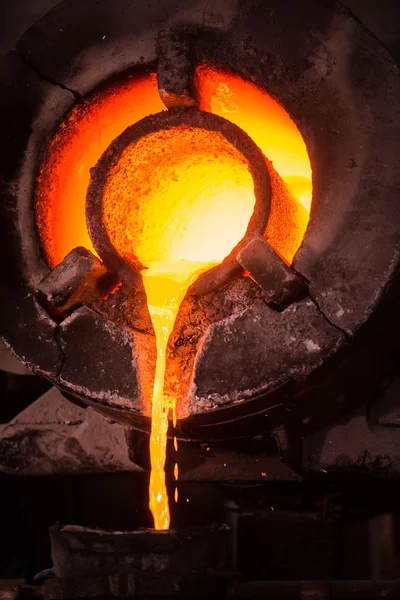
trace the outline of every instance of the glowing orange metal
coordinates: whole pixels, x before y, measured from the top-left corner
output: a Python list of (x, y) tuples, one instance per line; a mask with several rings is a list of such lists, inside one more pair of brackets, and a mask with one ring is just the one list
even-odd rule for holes
[[(104, 220), (113, 243), (122, 255), (132, 253), (148, 268), (142, 274), (157, 340), (157, 361), (152, 410), (150, 506), (158, 529), (169, 528), (169, 511), (164, 471), (169, 410), (174, 411), (174, 400), (165, 399), (163, 392), (166, 347), (181, 302), (189, 286), (198, 275), (223, 259), (243, 236), (254, 206), (253, 186), (248, 166), (238, 151), (217, 134), (184, 127), (149, 135), (124, 152), (107, 184), (104, 194)], [(36, 190), (36, 215), (39, 232), (49, 265), (54, 268), (75, 246), (84, 246), (94, 252), (86, 227), (85, 202), (91, 167), (95, 165), (110, 143), (131, 124), (148, 115), (165, 109), (157, 92), (156, 75), (148, 74), (137, 78), (129, 77), (96, 94), (73, 109), (51, 141), (44, 156)], [(302, 136), (286, 111), (269, 95), (238, 76), (202, 65), (197, 69), (196, 79), (201, 109), (223, 116), (245, 130), (263, 151), (303, 207), (291, 222), (297, 233), (290, 244), (285, 243), (287, 215), (280, 220), (279, 201), (271, 209), (272, 244), (290, 264), (308, 224), (312, 188), (310, 162)], [(122, 218), (125, 227), (115, 227)]]

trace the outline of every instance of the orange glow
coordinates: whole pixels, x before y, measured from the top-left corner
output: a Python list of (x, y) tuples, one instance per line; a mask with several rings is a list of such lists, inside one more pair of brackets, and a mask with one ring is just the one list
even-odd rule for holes
[(243, 155), (219, 133), (186, 126), (180, 126), (149, 134), (127, 147), (111, 170), (102, 195), (103, 221), (111, 242), (121, 256), (133, 255), (145, 266), (154, 261), (174, 261), (185, 260), (207, 262), (222, 261), (245, 234), (255, 204), (254, 185), (247, 162)]
[(86, 194), (90, 178), (90, 170), (98, 161), (111, 142), (130, 125), (148, 115), (166, 109), (158, 96), (156, 74), (147, 74), (140, 77), (127, 77), (121, 82), (114, 84), (74, 107), (51, 141), (46, 151), (37, 184), (36, 195), (36, 218), (43, 247), (50, 267), (54, 269), (73, 248), (83, 246), (95, 253), (87, 229), (85, 211)]
[[(247, 162), (238, 150), (219, 133), (186, 126), (180, 126), (149, 134), (126, 148), (110, 171), (102, 196), (103, 220), (111, 242), (121, 255), (129, 259), (133, 255), (146, 269), (142, 271), (148, 306), (156, 337), (157, 353), (156, 370), (152, 401), (152, 421), (150, 441), (151, 474), (150, 479), (150, 505), (156, 529), (168, 529), (170, 521), (168, 499), (164, 472), (169, 410), (174, 414), (176, 399), (164, 396), (164, 384), (167, 346), (180, 305), (191, 283), (203, 272), (224, 259), (245, 234), (255, 203), (254, 186)], [(175, 464), (174, 475), (178, 478), (178, 466)]]
[(201, 66), (196, 71), (198, 93), (200, 98), (200, 108), (224, 117), (242, 128), (254, 141), (272, 163), (276, 170), (288, 186), (293, 195), (300, 200), (306, 210), (310, 212), (312, 193), (312, 173), (306, 146), (299, 130), (285, 109), (269, 95), (255, 85), (242, 79), (239, 75), (231, 74), (213, 67)]
[[(74, 107), (50, 142), (43, 160), (36, 188), (36, 219), (43, 248), (50, 267), (54, 268), (74, 247), (83, 246), (95, 253), (87, 229), (85, 211), (86, 194), (90, 176), (90, 168), (94, 166), (110, 143), (131, 124), (150, 114), (162, 111), (165, 107), (159, 98), (155, 73), (137, 77), (129, 76), (99, 92)], [(196, 80), (202, 109), (216, 113), (235, 123), (250, 135), (270, 160), (293, 194), (302, 203), (290, 208), (290, 214), (282, 212), (282, 202), (272, 203), (266, 237), (273, 247), (290, 263), (302, 240), (308, 223), (312, 189), (310, 164), (303, 138), (289, 115), (273, 98), (253, 84), (244, 80), (240, 76), (224, 72), (215, 68), (203, 66), (197, 69)]]
[[(169, 510), (165, 479), (166, 439), (170, 412), (175, 420), (175, 399), (164, 395), (166, 349), (180, 305), (190, 285), (199, 275), (224, 259), (245, 233), (255, 203), (252, 179), (244, 157), (218, 133), (181, 126), (146, 136), (125, 150), (114, 167), (104, 189), (103, 217), (110, 239), (120, 254), (129, 260), (133, 258), (146, 267), (141, 273), (156, 337), (157, 357), (152, 403), (150, 503), (156, 530), (169, 528)], [(114, 139), (129, 126), (146, 116), (166, 109), (158, 96), (156, 74), (147, 74), (136, 78), (128, 77), (75, 106), (49, 144), (41, 168), (36, 191), (36, 218), (42, 245), (50, 267), (54, 268), (74, 247), (83, 246), (95, 253), (86, 227), (85, 204), (91, 169)], [(291, 192), (292, 199), (279, 177), (270, 170), (272, 192), (271, 211), (265, 236), (269, 243), (290, 263), (302, 240), (308, 223), (312, 190), (310, 162), (302, 136), (286, 111), (265, 92), (238, 76), (202, 65), (195, 73), (201, 109), (220, 115), (242, 128), (264, 152)]]
[[(154, 520), (154, 529), (168, 529), (170, 521), (168, 498), (165, 480), (165, 469), (167, 435), (169, 411), (175, 412), (175, 398), (167, 398), (164, 394), (164, 384), (166, 361), (166, 351), (168, 340), (172, 332), (179, 308), (188, 288), (198, 275), (205, 271), (214, 264), (197, 262), (189, 260), (179, 260), (164, 262), (148, 262), (149, 268), (142, 272), (144, 285), (146, 292), (148, 306), (156, 337), (157, 355), (155, 376), (152, 400), (152, 411), (150, 445), (151, 470), (150, 479), (150, 507)], [(163, 221), (159, 221), (160, 229), (163, 225)]]

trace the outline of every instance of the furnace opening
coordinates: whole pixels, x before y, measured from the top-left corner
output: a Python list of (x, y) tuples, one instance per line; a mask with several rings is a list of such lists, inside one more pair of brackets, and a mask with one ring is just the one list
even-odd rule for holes
[[(151, 73), (139, 76), (129, 76), (111, 84), (74, 107), (50, 142), (44, 156), (37, 181), (35, 205), (36, 219), (42, 247), (49, 266), (53, 269), (74, 247), (83, 246), (94, 252), (87, 228), (85, 212), (86, 195), (90, 177), (90, 169), (95, 165), (111, 142), (129, 126), (146, 116), (166, 109), (158, 96), (156, 75)], [(305, 144), (300, 132), (285, 109), (263, 90), (239, 76), (213, 67), (201, 66), (196, 71), (196, 82), (201, 109), (217, 114), (236, 124), (250, 136), (273, 164), (298, 203), (298, 208), (288, 216), (279, 202), (271, 206), (270, 222), (275, 223), (271, 244), (289, 264), (302, 241), (308, 223), (312, 189), (310, 164)]]
[(174, 262), (182, 260), (209, 262), (221, 262), (245, 235), (255, 204), (254, 185), (248, 164), (243, 155), (218, 132), (182, 125), (146, 135), (127, 148), (111, 169), (102, 195), (103, 221), (112, 244), (122, 257), (135, 256), (140, 263), (146, 267), (152, 262)]
[[(90, 232), (99, 254), (116, 265), (130, 263), (141, 269), (148, 307), (155, 333), (157, 353), (151, 407), (150, 457), (151, 461), (150, 492), (150, 505), (156, 529), (168, 529), (170, 518), (164, 471), (169, 413), (171, 409), (175, 422), (177, 395), (167, 395), (164, 390), (168, 343), (183, 299), (192, 283), (203, 273), (222, 262), (243, 239), (265, 230), (270, 208), (269, 172), (263, 155), (246, 134), (224, 119), (193, 109), (178, 109), (166, 115), (161, 113), (143, 120), (128, 129), (115, 140), (92, 171), (86, 209)], [(175, 477), (179, 473), (176, 464)]]

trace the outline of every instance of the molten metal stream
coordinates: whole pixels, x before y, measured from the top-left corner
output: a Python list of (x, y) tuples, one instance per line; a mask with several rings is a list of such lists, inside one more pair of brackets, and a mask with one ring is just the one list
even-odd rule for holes
[[(202, 273), (216, 263), (183, 260), (178, 262), (165, 263), (157, 262), (150, 264), (148, 269), (143, 272), (143, 281), (147, 296), (148, 306), (156, 336), (157, 354), (156, 369), (153, 392), (152, 405), (152, 423), (150, 441), (151, 472), (150, 481), (150, 508), (153, 515), (155, 529), (169, 529), (170, 520), (168, 497), (165, 480), (165, 473), (166, 447), (169, 413), (171, 409), (175, 420), (175, 404), (165, 399), (164, 394), (164, 382), (166, 363), (166, 351), (168, 340), (172, 332), (179, 307), (191, 283)], [(177, 479), (177, 465), (175, 465), (175, 476)]]
[[(254, 207), (253, 182), (242, 156), (216, 134), (179, 128), (148, 136), (127, 150), (111, 175), (103, 198), (104, 220), (111, 243), (123, 257), (135, 256), (144, 265), (143, 278), (157, 342), (157, 370), (154, 385), (152, 409), (150, 504), (157, 530), (169, 527), (169, 513), (164, 470), (169, 410), (175, 410), (174, 401), (163, 394), (167, 342), (172, 331), (179, 307), (191, 282), (211, 265), (222, 261), (243, 236)], [(49, 265), (54, 269), (74, 247), (83, 246), (94, 251), (87, 229), (85, 215), (86, 190), (90, 179), (90, 168), (95, 165), (110, 143), (130, 125), (147, 115), (165, 109), (158, 95), (156, 74), (122, 79), (75, 106), (50, 143), (42, 164), (36, 192), (36, 222)], [(201, 109), (223, 116), (245, 130), (268, 157), (305, 210), (296, 210), (292, 226), (298, 234), (291, 236), (278, 198), (271, 210), (270, 222), (275, 226), (270, 241), (275, 249), (290, 264), (306, 230), (311, 202), (311, 167), (303, 137), (286, 111), (270, 96), (253, 84), (233, 74), (203, 64), (196, 71), (196, 83)]]
[[(189, 287), (199, 275), (223, 260), (243, 237), (254, 209), (254, 186), (247, 162), (241, 153), (219, 133), (185, 126), (180, 126), (147, 135), (126, 149), (112, 169), (103, 193), (103, 220), (113, 244), (122, 254), (133, 255), (146, 267), (142, 273), (149, 311), (156, 337), (157, 357), (151, 409), (152, 421), (150, 444), (151, 467), (150, 488), (150, 505), (156, 529), (168, 529), (170, 521), (165, 475), (166, 448), (169, 413), (175, 418), (176, 399), (164, 393), (167, 345), (182, 301)], [(179, 474), (175, 466), (175, 478)]]

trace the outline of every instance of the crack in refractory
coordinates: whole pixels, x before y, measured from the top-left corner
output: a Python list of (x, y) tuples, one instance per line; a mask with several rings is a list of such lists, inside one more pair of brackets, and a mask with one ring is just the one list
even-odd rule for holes
[(66, 354), (63, 347), (60, 337), (61, 332), (60, 327), (61, 326), (57, 325), (54, 330), (54, 335), (53, 333), (54, 340), (58, 347), (61, 355), (61, 361), (56, 373), (56, 378), (58, 381), (60, 377), (66, 362)]
[(54, 79), (54, 78), (44, 73), (23, 54), (14, 50), (12, 52), (15, 56), (19, 57), (24, 64), (29, 68), (35, 72), (40, 79), (67, 91), (71, 93), (78, 102), (83, 102), (83, 97), (77, 90), (70, 88)]
[(329, 318), (324, 312), (321, 308), (317, 300), (311, 294), (309, 289), (309, 297), (321, 315), (326, 321), (328, 323), (342, 334), (347, 342), (348, 343), (352, 343), (352, 335), (329, 319)]

